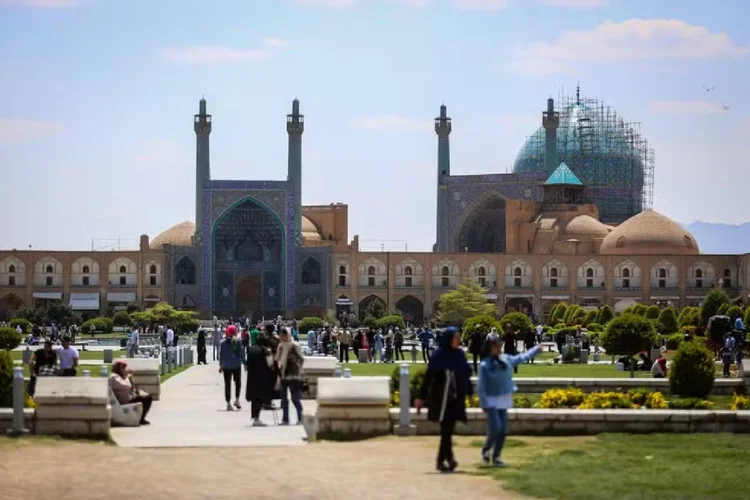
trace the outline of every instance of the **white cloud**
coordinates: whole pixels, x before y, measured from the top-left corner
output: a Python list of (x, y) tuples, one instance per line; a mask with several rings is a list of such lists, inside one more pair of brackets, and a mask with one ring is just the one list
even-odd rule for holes
[(591, 8), (600, 7), (607, 4), (609, 0), (537, 0), (540, 4), (554, 7), (573, 8)]
[(661, 59), (711, 59), (740, 57), (750, 53), (750, 46), (736, 45), (726, 33), (719, 32), (713, 33), (703, 26), (692, 25), (680, 20), (659, 20), (630, 19), (622, 22), (606, 21), (591, 30), (578, 30), (565, 32), (552, 42), (536, 42), (518, 49), (512, 67), (519, 72), (535, 74), (545, 74), (572, 71), (576, 65), (586, 62), (638, 61)]
[(63, 127), (62, 124), (54, 121), (22, 119), (4, 118), (0, 118), (0, 142), (7, 143), (19, 143), (26, 142), (54, 135), (62, 131)]
[(0, 6), (5, 5), (21, 6), (39, 8), (62, 8), (75, 6), (80, 3), (79, 0), (0, 0)]
[(238, 63), (243, 62), (265, 60), (271, 57), (272, 51), (267, 48), (259, 49), (248, 49), (244, 50), (223, 46), (188, 46), (190, 47), (172, 48), (165, 48), (161, 49), (161, 54), (164, 59), (171, 62), (198, 64), (227, 63)]
[(262, 41), (264, 46), (272, 48), (286, 48), (289, 46), (289, 42), (278, 38), (267, 38)]
[(361, 129), (378, 130), (420, 131), (430, 130), (434, 124), (431, 120), (417, 119), (395, 114), (387, 114), (368, 117), (364, 117), (353, 119), (350, 126)]
[(678, 114), (713, 114), (720, 113), (724, 111), (720, 103), (709, 101), (697, 101), (657, 101), (651, 102), (649, 106), (652, 111), (661, 113)]
[(453, 5), (458, 8), (468, 10), (500, 10), (506, 8), (510, 0), (452, 0)]

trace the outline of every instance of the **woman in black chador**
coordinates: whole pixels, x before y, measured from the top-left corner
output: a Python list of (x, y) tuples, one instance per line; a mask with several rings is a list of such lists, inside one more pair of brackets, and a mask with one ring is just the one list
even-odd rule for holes
[(206, 357), (207, 350), (206, 345), (206, 340), (205, 331), (199, 329), (197, 340), (197, 353), (198, 357), (197, 364), (207, 364)]
[(441, 435), (440, 446), (437, 459), (437, 469), (442, 472), (453, 472), (458, 465), (454, 458), (452, 447), (452, 437), (457, 421), (467, 422), (465, 403), (466, 397), (473, 394), (473, 388), (470, 379), (470, 369), (464, 353), (460, 347), (461, 343), (460, 334), (456, 328), (450, 327), (439, 336), (439, 347), (430, 358), (425, 376), (419, 392), (419, 399), (415, 402), (419, 411), (424, 403), (428, 409), (428, 419), (440, 424)]
[(260, 419), (260, 413), (263, 405), (271, 401), (273, 397), (275, 384), (278, 376), (270, 345), (268, 334), (264, 332), (259, 336), (258, 345), (248, 345), (247, 350), (247, 372), (246, 399), (251, 405), (252, 426), (257, 427), (264, 427), (265, 425)]

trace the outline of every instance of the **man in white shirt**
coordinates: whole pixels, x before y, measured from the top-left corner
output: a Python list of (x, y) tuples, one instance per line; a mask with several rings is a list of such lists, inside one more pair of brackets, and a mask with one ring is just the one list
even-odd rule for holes
[(70, 346), (70, 339), (68, 336), (64, 336), (62, 340), (62, 348), (58, 349), (57, 355), (58, 354), (61, 376), (70, 376), (75, 377), (77, 373), (77, 369), (79, 358), (79, 353), (75, 348)]
[(174, 332), (169, 325), (167, 325), (166, 338), (166, 343), (167, 347), (172, 347), (174, 342)]
[(140, 328), (133, 328), (130, 339), (129, 352), (128, 357), (132, 358), (136, 357), (139, 351)]

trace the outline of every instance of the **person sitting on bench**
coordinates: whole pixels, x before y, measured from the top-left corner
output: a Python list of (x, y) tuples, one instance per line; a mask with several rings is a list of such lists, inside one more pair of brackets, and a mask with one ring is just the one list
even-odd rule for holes
[(146, 418), (153, 401), (152, 396), (142, 390), (137, 389), (132, 382), (132, 375), (133, 371), (128, 369), (125, 359), (118, 359), (112, 366), (112, 374), (109, 380), (110, 387), (121, 405), (138, 402), (142, 403), (143, 409), (140, 425), (150, 425)]

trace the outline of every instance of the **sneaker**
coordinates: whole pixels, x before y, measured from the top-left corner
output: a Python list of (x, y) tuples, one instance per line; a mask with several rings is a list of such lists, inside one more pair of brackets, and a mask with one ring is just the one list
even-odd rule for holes
[(452, 460), (448, 462), (448, 470), (451, 472), (455, 471), (455, 470), (458, 466), (458, 462), (454, 460)]
[(231, 404), (229, 403), (227, 403), (226, 411), (233, 411), (233, 408)]
[(265, 427), (268, 425), (261, 421), (257, 419), (253, 421), (252, 426), (255, 427)]
[(483, 448), (481, 451), (481, 455), (482, 461), (485, 465), (489, 465), (490, 461), (489, 450)]
[(497, 468), (505, 468), (506, 466), (506, 464), (499, 458), (495, 458), (493, 461), (493, 466)]
[(239, 411), (241, 408), (241, 406), (239, 400), (235, 400), (234, 405), (234, 407), (238, 409)]

